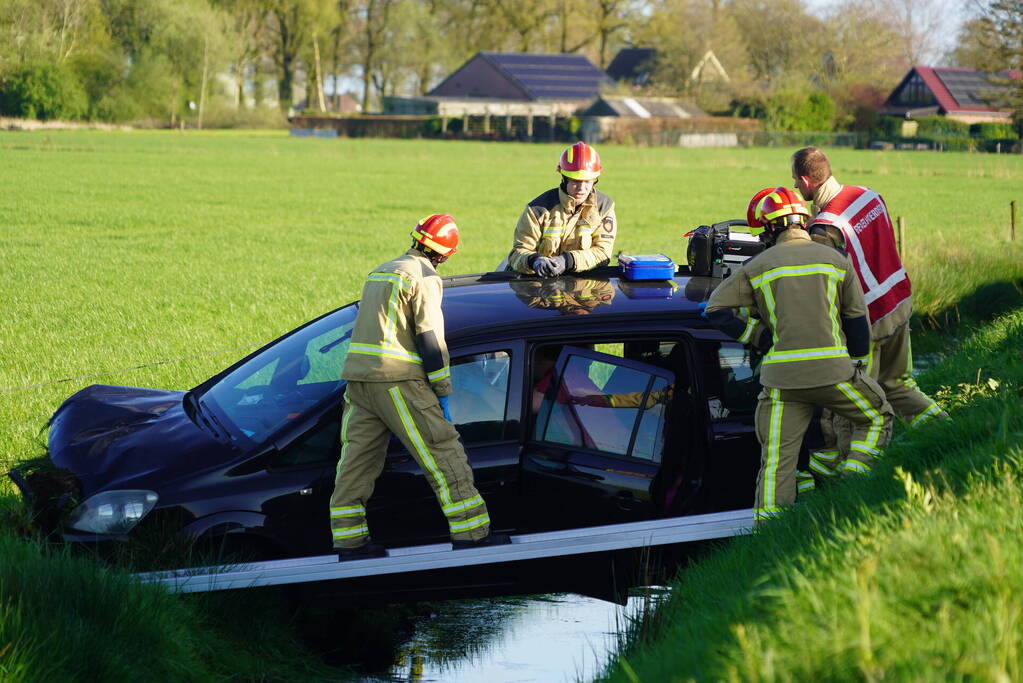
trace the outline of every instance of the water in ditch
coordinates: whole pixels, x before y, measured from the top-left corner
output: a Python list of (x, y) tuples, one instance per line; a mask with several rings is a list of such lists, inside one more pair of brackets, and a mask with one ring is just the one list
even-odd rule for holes
[(603, 670), (629, 620), (637, 617), (667, 595), (666, 588), (636, 589), (625, 606), (573, 594), (561, 594), (515, 598), (479, 599), (436, 604), (435, 612), (416, 618), (411, 634), (395, 652), (393, 663), (389, 668), (355, 678), (362, 683), (471, 683), (561, 682), (588, 681)]

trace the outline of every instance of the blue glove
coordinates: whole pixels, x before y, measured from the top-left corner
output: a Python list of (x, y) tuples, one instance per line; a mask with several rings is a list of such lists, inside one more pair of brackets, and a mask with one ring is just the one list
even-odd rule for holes
[(707, 301), (702, 301), (697, 304), (697, 308), (699, 312), (700, 317), (706, 319), (707, 317), (706, 311), (707, 305)]
[(438, 400), (441, 407), (444, 418), (448, 421), (453, 423), (453, 420), (449, 410), (449, 396), (439, 396)]
[(549, 257), (539, 256), (534, 259), (532, 263), (532, 267), (536, 274), (543, 278), (547, 278), (556, 277), (564, 273), (566, 268), (566, 260), (564, 256)]

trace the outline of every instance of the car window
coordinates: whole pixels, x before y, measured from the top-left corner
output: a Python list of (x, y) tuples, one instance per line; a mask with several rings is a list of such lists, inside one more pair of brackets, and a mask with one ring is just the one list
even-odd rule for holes
[(759, 359), (751, 355), (750, 350), (737, 342), (720, 342), (716, 351), (716, 376), (711, 377), (710, 387), (707, 393), (708, 406), (712, 419), (727, 419), (754, 414), (758, 396), (761, 389), (759, 378)]
[(229, 430), (256, 442), (261, 442), (291, 421), (300, 417), (310, 408), (330, 397), (338, 395), (344, 383), (340, 377), (358, 307), (353, 304), (326, 316), (288, 335), (257, 354), (220, 379), (203, 393), (200, 400), (215, 407), (227, 420)]
[[(543, 392), (543, 401), (536, 423), (536, 437), (539, 441), (594, 449), (618, 455), (625, 455), (659, 461), (662, 445), (665, 408), (671, 397), (667, 380), (646, 372), (614, 363), (612, 359), (602, 360), (580, 355), (569, 355), (560, 378), (556, 378), (553, 368), (538, 382), (538, 389)], [(631, 441), (636, 431), (635, 445)]]
[(449, 399), (449, 407), (452, 419), (464, 442), (471, 443), (499, 440), (503, 438), (509, 382), (510, 356), (507, 351), (495, 351), (452, 359), (451, 367), (452, 393)]

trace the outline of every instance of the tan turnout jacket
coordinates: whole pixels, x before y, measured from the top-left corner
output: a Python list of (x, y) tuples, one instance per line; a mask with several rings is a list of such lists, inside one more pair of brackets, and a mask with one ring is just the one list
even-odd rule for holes
[(854, 372), (853, 362), (849, 355), (842, 327), (842, 318), (855, 318), (867, 315), (864, 297), (851, 263), (843, 253), (812, 241), (804, 230), (788, 229), (780, 234), (775, 245), (745, 263), (713, 291), (706, 310), (708, 315), (717, 310), (747, 307), (772, 329), (773, 345), (765, 356), (761, 369), (761, 383), (766, 387), (781, 389), (797, 389), (817, 387), (848, 381)]
[(346, 380), (372, 382), (426, 379), (437, 396), (445, 396), (451, 393), (449, 358), (444, 335), (444, 322), (441, 307), (443, 292), (442, 282), (431, 262), (417, 250), (411, 249), (402, 256), (383, 264), (370, 273), (364, 285), (358, 313), (341, 378)]
[(594, 189), (582, 204), (577, 205), (574, 199), (557, 188), (553, 188), (529, 202), (519, 219), (515, 229), (513, 250), (509, 258), (509, 268), (522, 273), (532, 273), (527, 260), (535, 253), (549, 257), (569, 252), (574, 260), (574, 272), (586, 271), (610, 261), (617, 229), (614, 202), (610, 197)]

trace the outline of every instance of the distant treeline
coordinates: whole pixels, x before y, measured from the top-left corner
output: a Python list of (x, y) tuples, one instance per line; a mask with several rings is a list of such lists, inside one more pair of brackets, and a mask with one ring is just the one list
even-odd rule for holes
[[(352, 90), (366, 112), (375, 111), (383, 95), (421, 95), (478, 51), (565, 52), (582, 53), (604, 69), (621, 47), (638, 46), (656, 49), (643, 89), (646, 94), (684, 96), (711, 112), (760, 117), (773, 130), (848, 130), (874, 126), (873, 112), (913, 63), (959, 64), (981, 68), (1019, 67), (1020, 54), (1003, 38), (1023, 24), (1023, 0), (986, 0), (963, 26), (949, 25), (951, 0), (847, 0), (829, 5), (828, 14), (811, 14), (800, 0), (379, 0), (0, 0), (0, 114), (35, 118), (127, 122), (151, 121), (157, 125), (222, 125), (282, 122), (281, 114), (299, 103), (309, 110), (332, 109), (342, 90)], [(951, 54), (941, 54), (940, 47), (957, 30), (960, 44)], [(711, 51), (724, 72), (703, 68)], [(619, 90), (632, 92), (636, 85), (619, 84)]]

